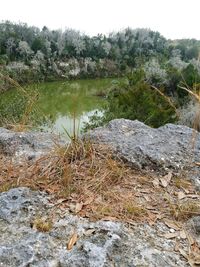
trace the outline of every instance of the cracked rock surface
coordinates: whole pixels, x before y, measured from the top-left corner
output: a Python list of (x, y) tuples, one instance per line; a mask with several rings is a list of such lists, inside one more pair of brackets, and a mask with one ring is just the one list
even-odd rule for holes
[[(175, 251), (176, 239), (168, 239), (163, 235), (171, 233), (169, 228), (164, 224), (159, 222), (152, 226), (145, 224), (129, 224), (110, 221), (103, 221), (91, 222), (87, 219), (81, 218), (70, 213), (67, 208), (62, 210), (54, 204), (50, 196), (43, 192), (34, 191), (21, 187), (0, 194), (0, 266), (7, 267), (133, 267), (152, 267), (189, 266), (184, 257)], [(117, 119), (110, 122), (107, 126), (98, 128), (85, 135), (95, 142), (109, 144), (117, 155), (137, 168), (151, 170), (162, 173), (171, 171), (178, 172), (186, 167), (196, 185), (200, 185), (199, 166), (194, 167), (194, 163), (200, 161), (200, 134), (192, 129), (184, 126), (169, 124), (157, 129), (151, 128), (140, 122), (121, 119)], [(55, 145), (54, 140), (50, 134), (30, 132), (24, 133), (16, 133), (0, 127), (0, 152), (14, 158), (24, 156), (29, 159), (34, 159), (49, 152)], [(52, 222), (52, 227), (46, 232), (41, 232), (34, 223), (38, 218)], [(199, 216), (195, 216), (188, 225), (189, 229), (193, 225), (194, 230), (198, 237), (197, 241), (199, 242)], [(76, 232), (78, 239), (71, 249), (67, 249), (70, 240)], [(183, 249), (188, 250), (187, 240), (179, 240)]]
[[(119, 267), (148, 266), (159, 266), (163, 267), (176, 266), (188, 266), (183, 257), (174, 251), (175, 241), (165, 239), (161, 234), (166, 231), (166, 225), (158, 224), (153, 228), (145, 224), (141, 225), (137, 225), (127, 228), (125, 224), (108, 221), (89, 222), (88, 220), (69, 214), (67, 210), (62, 216), (59, 211), (51, 204), (49, 196), (44, 193), (33, 191), (27, 188), (16, 188), (0, 194), (0, 266), (7, 267), (79, 267), (108, 267), (115, 266)], [(53, 228), (48, 232), (41, 232), (32, 226), (33, 219), (39, 217), (53, 218)], [(78, 240), (71, 250), (67, 250), (67, 245), (71, 237), (75, 231), (78, 235)]]
[(0, 152), (7, 155), (12, 156), (20, 157), (23, 156), (28, 159), (32, 159), (37, 158), (47, 153), (59, 143), (60, 144), (64, 143), (64, 141), (59, 138), (58, 137), (48, 133), (36, 132), (14, 132), (1, 127), (0, 128)]
[(166, 173), (171, 170), (179, 172), (185, 168), (184, 172), (189, 170), (189, 175), (200, 189), (199, 167), (194, 164), (200, 161), (200, 133), (188, 127), (174, 124), (167, 124), (159, 128), (152, 128), (136, 120), (133, 121), (124, 119), (116, 119), (111, 121), (104, 127), (99, 127), (84, 136), (95, 142), (108, 144), (113, 148), (117, 155), (135, 167), (141, 169), (153, 170), (157, 172), (162, 172)]

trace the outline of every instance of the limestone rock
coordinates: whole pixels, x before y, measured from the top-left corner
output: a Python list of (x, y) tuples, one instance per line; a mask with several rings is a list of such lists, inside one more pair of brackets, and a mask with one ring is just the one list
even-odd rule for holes
[(97, 128), (85, 135), (85, 138), (89, 138), (93, 142), (103, 143), (109, 145), (114, 150), (117, 155), (135, 167), (140, 169), (153, 170), (160, 173), (166, 173), (170, 170), (174, 170), (175, 172), (179, 172), (184, 169), (184, 174), (189, 171), (189, 175), (200, 189), (200, 179), (199, 170), (200, 166), (194, 164), (200, 162), (200, 133), (188, 127), (174, 124), (166, 124), (166, 125), (156, 129), (148, 126), (143, 123), (136, 120), (134, 121), (123, 119), (116, 119), (111, 121), (104, 127)]
[(32, 159), (43, 155), (48, 152), (54, 147), (56, 143), (64, 143), (64, 141), (59, 138), (58, 137), (51, 134), (38, 132), (15, 132), (8, 130), (4, 128), (0, 128), (0, 150), (1, 152), (10, 156), (15, 156), (19, 157), (24, 156), (29, 159)]
[[(166, 232), (165, 225), (159, 224), (153, 228), (147, 225), (137, 225), (127, 228), (125, 224), (108, 221), (89, 222), (88, 220), (69, 214), (67, 210), (62, 216), (59, 212), (55, 213), (55, 208), (49, 201), (49, 196), (43, 193), (32, 191), (26, 188), (17, 188), (0, 194), (0, 266), (7, 267), (22, 267), (26, 266), (33, 267), (108, 267), (115, 266), (120, 267), (147, 266), (151, 267), (158, 266), (162, 267), (177, 266), (188, 266), (184, 259), (174, 251), (175, 241), (166, 239), (157, 233)], [(50, 217), (54, 214), (53, 228), (48, 232), (41, 232), (32, 227), (32, 222), (36, 216)], [(75, 231), (78, 235), (78, 240), (71, 250), (67, 250), (67, 244)], [(87, 231), (92, 229), (94, 231)]]

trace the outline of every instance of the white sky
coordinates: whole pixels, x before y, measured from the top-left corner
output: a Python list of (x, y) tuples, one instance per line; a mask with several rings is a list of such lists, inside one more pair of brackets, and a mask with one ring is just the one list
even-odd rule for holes
[(90, 35), (95, 35), (98, 33), (102, 33), (106, 34), (112, 31), (116, 31), (127, 27), (136, 28), (150, 28), (158, 31), (167, 38), (175, 39), (182, 38), (193, 38), (200, 39), (200, 0), (0, 0), (0, 20), (9, 20), (15, 22), (25, 22), (29, 25), (37, 26), (41, 28), (45, 25), (50, 29), (69, 28), (80, 30)]

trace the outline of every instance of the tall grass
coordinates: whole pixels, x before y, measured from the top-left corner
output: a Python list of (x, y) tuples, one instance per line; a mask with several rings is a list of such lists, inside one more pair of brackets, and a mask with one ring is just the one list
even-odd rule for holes
[(185, 107), (181, 110), (180, 111), (180, 120), (181, 122), (185, 122), (187, 126), (191, 127), (198, 131), (200, 131), (200, 84), (195, 84), (193, 88), (192, 89), (188, 86), (180, 86), (178, 87), (185, 91), (191, 96), (191, 100), (186, 107)]
[(17, 82), (11, 78), (7, 75), (0, 73), (0, 79), (2, 79), (6, 80), (9, 84), (11, 88), (10, 90), (15, 90), (19, 94), (13, 100), (13, 102), (11, 101), (7, 103), (1, 103), (0, 112), (1, 110), (0, 119), (0, 124), (8, 128), (12, 128), (15, 131), (24, 131), (31, 128), (33, 126), (34, 122), (36, 119), (38, 114), (42, 112), (38, 108), (37, 103), (39, 96), (39, 95), (37, 91), (38, 90), (30, 91), (26, 89)]

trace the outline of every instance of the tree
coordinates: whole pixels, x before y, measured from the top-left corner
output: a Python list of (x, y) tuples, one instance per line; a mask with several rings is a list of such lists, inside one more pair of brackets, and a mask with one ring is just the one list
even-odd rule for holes
[(93, 117), (92, 120), (94, 126), (103, 124), (113, 119), (118, 118), (122, 118), (134, 120), (136, 119), (141, 121), (153, 127), (158, 127), (167, 123), (176, 121), (176, 114), (174, 109), (165, 98), (154, 89), (145, 80), (144, 71), (138, 70), (128, 76), (128, 81), (121, 83), (120, 82), (118, 86), (111, 90), (108, 96), (108, 103), (104, 114), (104, 118), (98, 119)]
[(152, 84), (156, 86), (160, 86), (167, 83), (167, 75), (166, 70), (162, 68), (157, 60), (158, 59), (153, 58), (152, 60), (146, 63), (144, 68), (145, 72), (145, 75), (148, 83)]
[(30, 47), (26, 41), (20, 41), (18, 47), (19, 54), (21, 55), (23, 59), (27, 61), (29, 58), (30, 60), (31, 55), (33, 55), (33, 52)]
[(16, 57), (16, 52), (15, 54), (16, 50), (16, 46), (15, 39), (12, 37), (10, 37), (6, 42), (6, 52), (10, 60), (14, 60)]

